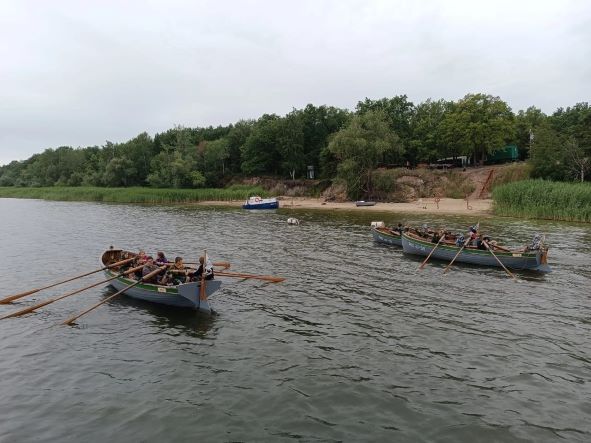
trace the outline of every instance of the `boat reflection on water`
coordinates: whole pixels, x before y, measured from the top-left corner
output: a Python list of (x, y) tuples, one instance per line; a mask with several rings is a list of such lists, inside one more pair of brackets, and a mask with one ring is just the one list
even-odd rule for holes
[[(133, 308), (148, 314), (152, 317), (150, 323), (170, 335), (172, 330), (178, 331), (193, 337), (205, 338), (215, 323), (217, 316), (196, 311), (152, 303), (145, 301), (131, 298), (121, 297), (112, 300), (110, 304), (119, 306), (123, 308)], [(116, 292), (111, 286), (105, 289), (104, 295), (109, 296)]]

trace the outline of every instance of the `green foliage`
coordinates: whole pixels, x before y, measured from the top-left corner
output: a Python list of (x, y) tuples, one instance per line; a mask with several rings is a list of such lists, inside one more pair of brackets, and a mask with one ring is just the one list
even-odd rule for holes
[(591, 222), (591, 183), (574, 183), (556, 182), (541, 180), (527, 180), (511, 183), (497, 187), (493, 190), (494, 212), (499, 215), (571, 221)]
[(474, 159), (479, 159), (482, 164), (487, 154), (505, 146), (506, 142), (514, 138), (514, 117), (508, 105), (498, 97), (481, 94), (468, 94), (454, 106), (452, 111), (447, 113), (441, 124), (442, 134), (448, 145), (452, 146), (456, 150), (465, 155), (472, 155)]
[(279, 122), (279, 132), (277, 141), (278, 145), (278, 150), (283, 160), (281, 164), (282, 173), (290, 176), (292, 180), (295, 180), (296, 173), (304, 171), (305, 167), (304, 136), (304, 123), (302, 113), (298, 111), (294, 110)]
[(87, 201), (129, 203), (186, 203), (204, 201), (221, 201), (244, 200), (253, 195), (259, 195), (265, 197), (269, 194), (258, 186), (235, 186), (225, 189), (214, 189), (210, 188), (196, 189), (161, 189), (142, 187), (114, 188), (94, 187), (54, 187), (32, 188), (6, 187), (0, 188), (0, 197), (28, 198), (67, 201)]
[(397, 135), (390, 130), (383, 112), (379, 111), (369, 111), (363, 114), (354, 116), (348, 126), (336, 133), (330, 142), (328, 148), (340, 162), (337, 169), (337, 176), (347, 183), (347, 191), (350, 198), (358, 198), (361, 194), (371, 194), (371, 172), (388, 155), (393, 158), (402, 159), (403, 148)]
[(485, 155), (503, 147), (508, 142), (517, 143), (523, 155), (531, 158), (532, 176), (559, 180), (588, 179), (591, 162), (591, 109), (587, 103), (580, 103), (547, 116), (533, 106), (514, 115), (506, 104), (497, 97), (483, 94), (471, 94), (456, 102), (427, 100), (415, 105), (403, 95), (375, 100), (358, 101), (355, 114), (337, 107), (308, 105), (303, 109), (294, 109), (285, 116), (265, 114), (257, 120), (240, 121), (228, 126), (188, 128), (177, 126), (152, 137), (144, 132), (123, 143), (106, 142), (103, 146), (76, 148), (65, 146), (46, 150), (27, 159), (0, 167), (0, 186), (31, 187), (65, 186), (80, 187), (94, 186), (121, 187), (148, 186), (162, 188), (221, 187), (238, 175), (254, 176), (261, 175), (297, 179), (305, 176), (307, 166), (314, 166), (317, 177), (331, 180), (337, 176), (348, 184), (351, 198), (371, 194), (377, 184), (372, 181), (372, 172), (377, 166), (435, 161), (444, 158), (466, 155), (482, 160)]
[(242, 165), (242, 171), (248, 175), (252, 175), (268, 173), (277, 174), (280, 168), (280, 156), (278, 150), (278, 139), (280, 135), (280, 117), (274, 114), (270, 115), (265, 114), (255, 123), (250, 134), (241, 149)]
[[(195, 174), (199, 174), (203, 179), (204, 183), (206, 183), (210, 186), (219, 186), (222, 182), (227, 170), (227, 162), (230, 157), (230, 144), (228, 139), (224, 137), (213, 141), (205, 143), (204, 158), (204, 168), (205, 174), (201, 174), (199, 171), (195, 171)], [(195, 181), (193, 181), (193, 185), (196, 186)]]
[(326, 150), (329, 140), (330, 135), (340, 130), (347, 124), (350, 119), (350, 112), (335, 107), (325, 106), (315, 107), (309, 103), (301, 113), (303, 124), (303, 138), (304, 158), (305, 166), (314, 166), (316, 170), (320, 170), (320, 175), (327, 177), (333, 177), (336, 172), (336, 162), (331, 162), (330, 156), (323, 155), (322, 152)]
[(413, 154), (413, 162), (424, 162), (429, 163), (434, 162), (439, 158), (445, 158), (459, 155), (457, 151), (450, 149), (448, 144), (444, 143), (442, 131), (442, 123), (445, 117), (453, 108), (453, 103), (443, 100), (433, 101), (429, 100), (416, 106), (410, 122), (412, 136), (409, 143), (409, 149)]
[(108, 186), (114, 187), (121, 186), (126, 186), (131, 182), (130, 178), (136, 174), (136, 170), (133, 163), (125, 157), (115, 157), (109, 161), (105, 169), (105, 172), (103, 176), (103, 182)]
[(361, 115), (370, 112), (381, 112), (391, 131), (395, 132), (397, 135), (406, 139), (410, 134), (410, 121), (413, 114), (414, 106), (412, 102), (408, 101), (406, 95), (401, 95), (390, 98), (383, 98), (379, 100), (372, 100), (367, 98), (363, 101), (358, 102), (356, 108), (357, 113)]
[(564, 147), (564, 138), (547, 124), (540, 127), (536, 132), (530, 150), (532, 173), (532, 178), (541, 178), (555, 180), (564, 180), (568, 174), (567, 156)]
[(528, 156), (528, 153), (533, 137), (539, 127), (545, 125), (549, 118), (539, 109), (532, 106), (525, 111), (521, 110), (517, 113), (515, 120), (516, 133), (515, 137), (515, 141), (520, 150), (520, 158), (525, 160)]
[(241, 173), (241, 149), (251, 132), (254, 123), (251, 119), (247, 121), (241, 120), (234, 125), (230, 125), (230, 129), (226, 138), (228, 145), (228, 156), (229, 154), (228, 163), (229, 169), (231, 173)]

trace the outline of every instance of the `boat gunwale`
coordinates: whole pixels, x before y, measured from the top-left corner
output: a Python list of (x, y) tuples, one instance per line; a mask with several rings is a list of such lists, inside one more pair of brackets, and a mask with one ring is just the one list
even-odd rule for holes
[[(512, 258), (518, 256), (532, 258), (537, 258), (538, 250), (520, 251), (517, 250), (513, 251), (507, 251), (495, 250), (494, 254), (500, 257)], [(429, 240), (421, 239), (409, 234), (408, 232), (405, 232), (401, 235), (410, 241), (434, 248), (436, 244)], [(472, 247), (463, 247), (462, 253), (477, 255), (486, 255), (490, 254), (490, 251), (486, 249), (475, 249)], [(439, 243), (439, 248), (453, 251), (457, 251), (462, 247), (443, 243)]]

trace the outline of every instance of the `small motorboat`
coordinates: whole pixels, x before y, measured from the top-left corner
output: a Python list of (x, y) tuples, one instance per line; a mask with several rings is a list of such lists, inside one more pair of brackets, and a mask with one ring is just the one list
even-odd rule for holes
[(362, 200), (360, 201), (356, 201), (356, 206), (358, 207), (371, 206), (375, 206), (376, 204), (376, 202), (372, 201), (366, 201)]
[(276, 198), (262, 198), (258, 196), (253, 196), (248, 199), (242, 207), (244, 209), (275, 209), (279, 208), (279, 203)]

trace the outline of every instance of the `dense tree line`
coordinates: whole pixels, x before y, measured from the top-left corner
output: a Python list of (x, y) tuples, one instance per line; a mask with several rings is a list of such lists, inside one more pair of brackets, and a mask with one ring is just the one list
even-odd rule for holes
[(328, 106), (307, 105), (304, 109), (294, 109), (286, 115), (265, 114), (257, 120), (243, 120), (228, 126), (197, 128), (176, 127), (152, 137), (145, 132), (124, 143), (107, 142), (101, 147), (74, 148), (65, 146), (47, 150), (24, 161), (15, 161), (0, 168), (0, 186), (101, 186), (112, 187), (143, 186), (189, 188), (222, 186), (234, 177), (268, 175), (292, 179), (305, 177), (308, 165), (314, 167), (317, 177), (342, 179), (357, 195), (370, 189), (372, 171), (381, 166), (402, 166), (433, 162), (441, 158), (468, 156), (475, 162), (483, 162), (487, 155), (508, 144), (517, 144), (523, 158), (531, 158), (534, 176), (558, 180), (585, 179), (591, 165), (591, 110), (586, 102), (559, 109), (549, 116), (534, 107), (514, 113), (501, 98), (483, 94), (470, 94), (457, 101), (430, 100), (414, 105), (405, 95), (377, 100), (366, 99), (358, 103), (354, 111)]

